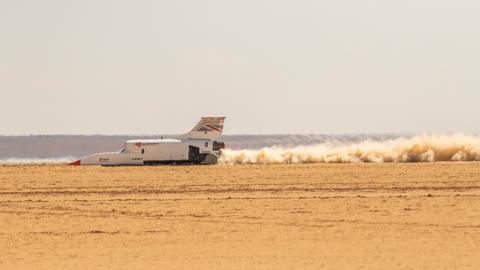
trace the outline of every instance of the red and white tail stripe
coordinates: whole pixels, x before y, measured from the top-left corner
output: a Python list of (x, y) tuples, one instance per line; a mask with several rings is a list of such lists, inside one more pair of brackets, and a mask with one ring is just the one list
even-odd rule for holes
[(201, 119), (190, 132), (183, 136), (192, 139), (213, 139), (222, 135), (224, 125), (225, 117), (202, 117)]

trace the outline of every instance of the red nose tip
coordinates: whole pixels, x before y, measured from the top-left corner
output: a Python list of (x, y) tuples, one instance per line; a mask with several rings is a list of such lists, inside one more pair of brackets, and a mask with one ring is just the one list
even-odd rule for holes
[(81, 165), (80, 160), (79, 160), (72, 162), (67, 165)]

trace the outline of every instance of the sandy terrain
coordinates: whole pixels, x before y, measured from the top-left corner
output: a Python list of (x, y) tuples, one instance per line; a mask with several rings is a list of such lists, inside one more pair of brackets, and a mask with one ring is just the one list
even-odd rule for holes
[(381, 164), (325, 164), (212, 166), (120, 167), (81, 167), (54, 165), (0, 165), (0, 269), (148, 269), (451, 269), (480, 269), (480, 163), (452, 163)]

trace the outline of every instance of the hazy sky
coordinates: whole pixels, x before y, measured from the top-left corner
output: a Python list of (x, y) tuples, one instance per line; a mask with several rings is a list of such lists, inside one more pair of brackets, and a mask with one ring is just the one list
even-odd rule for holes
[(226, 134), (296, 133), (431, 132), (480, 132), (480, 1), (386, 0), (370, 1), (348, 0), (314, 1), (245, 0), (239, 1), (180, 1), (134, 1), (0, 0), (0, 134), (154, 134), (181, 133), (191, 128), (201, 115), (227, 115)]

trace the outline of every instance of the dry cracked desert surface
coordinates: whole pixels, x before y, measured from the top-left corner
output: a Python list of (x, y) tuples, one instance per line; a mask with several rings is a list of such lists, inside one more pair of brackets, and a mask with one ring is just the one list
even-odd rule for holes
[(480, 269), (480, 163), (452, 163), (379, 164), (326, 164), (209, 166), (119, 167), (91, 167), (56, 165), (0, 165), (0, 269), (476, 269)]

